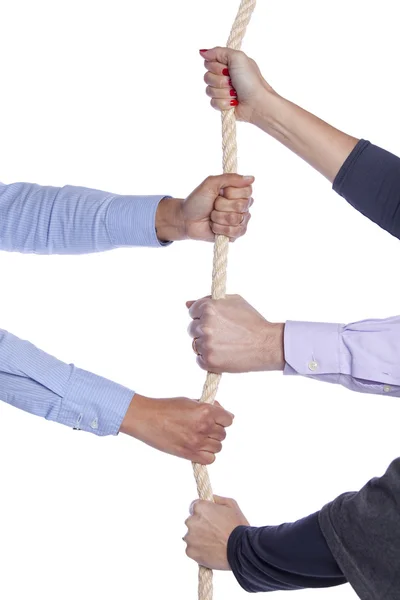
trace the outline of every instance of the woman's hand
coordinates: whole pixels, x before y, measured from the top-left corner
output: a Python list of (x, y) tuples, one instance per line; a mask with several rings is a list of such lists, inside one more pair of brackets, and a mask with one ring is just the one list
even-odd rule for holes
[(233, 241), (245, 234), (250, 218), (249, 209), (253, 203), (252, 192), (252, 184), (255, 178), (251, 176), (244, 177), (236, 174), (224, 174), (217, 176), (210, 176), (204, 181), (184, 200), (170, 199), (166, 198), (160, 202), (156, 217), (156, 226), (158, 238), (163, 241), (170, 241), (188, 239), (214, 242), (216, 234), (224, 235)]
[(216, 109), (221, 111), (231, 109), (234, 105), (236, 108), (235, 113), (238, 120), (250, 122), (254, 122), (255, 116), (265, 105), (266, 92), (276, 94), (262, 76), (257, 64), (243, 52), (219, 47), (213, 49), (200, 51), (201, 56), (205, 59), (205, 66), (207, 70), (204, 79), (207, 84), (206, 94), (211, 98), (211, 105)]
[(226, 428), (232, 424), (234, 416), (229, 412), (225, 410), (217, 403), (213, 405), (204, 404), (185, 398), (154, 399), (135, 394), (129, 407), (120, 429), (121, 433), (127, 434), (161, 451), (201, 464), (208, 465), (215, 461), (215, 455), (222, 450), (222, 442), (226, 436)]

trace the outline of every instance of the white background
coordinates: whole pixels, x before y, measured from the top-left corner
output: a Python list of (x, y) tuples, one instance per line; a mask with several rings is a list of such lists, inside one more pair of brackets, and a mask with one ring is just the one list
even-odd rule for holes
[[(3, 0), (0, 5), (0, 181), (26, 181), (54, 185), (83, 185), (122, 194), (169, 194), (183, 198), (208, 175), (221, 172), (220, 121), (204, 94), (203, 65), (197, 49), (225, 43), (239, 3), (226, 0), (79, 1)], [(0, 597), (10, 600), (26, 598), (87, 600), (93, 598), (148, 599), (161, 598), (196, 599), (197, 569), (184, 555), (184, 521), (195, 490), (190, 464), (155, 451), (127, 437), (100, 438), (39, 419), (0, 404)], [(210, 293), (212, 245), (187, 242), (162, 250), (135, 249), (82, 257), (45, 257), (1, 253), (0, 326), (56, 356), (152, 396), (199, 396), (204, 375), (196, 366), (186, 329), (188, 322), (184, 301)], [(256, 175), (254, 216), (247, 237), (232, 247), (229, 266), (229, 292), (242, 294), (272, 321), (289, 319), (342, 322), (398, 314), (400, 243), (349, 207), (315, 171), (261, 132), (239, 123), (239, 172)], [(262, 525), (294, 520), (314, 511), (340, 493), (361, 487), (371, 476), (380, 475), (399, 453), (399, 401), (388, 397), (360, 395), (335, 386), (274, 374), (224, 376), (218, 399), (236, 414), (235, 425), (211, 474), (215, 492), (236, 498), (252, 524)], [(340, 128), (400, 154), (398, 60), (398, 23), (395, 2), (291, 0), (260, 0), (243, 48), (257, 60), (267, 80), (280, 93)], [(215, 600), (246, 597), (231, 574), (216, 574)], [(298, 599), (354, 599), (350, 586), (328, 590), (297, 592)]]

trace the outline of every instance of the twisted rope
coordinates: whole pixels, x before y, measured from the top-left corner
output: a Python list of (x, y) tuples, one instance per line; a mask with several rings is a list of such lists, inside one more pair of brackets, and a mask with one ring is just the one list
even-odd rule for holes
[[(214, 247), (212, 282), (212, 299), (224, 299), (226, 292), (227, 270), (229, 238), (225, 236), (217, 235)], [(237, 173), (237, 165), (236, 121), (234, 109), (222, 112), (222, 131), (223, 173)], [(252, 14), (256, 4), (256, 0), (242, 0), (227, 43), (228, 48), (239, 50)], [(203, 500), (213, 501), (213, 494), (209, 475), (206, 467), (199, 464), (193, 463), (193, 467), (199, 498)], [(198, 596), (199, 600), (213, 600), (213, 574), (212, 570), (199, 566), (199, 573)], [(200, 401), (201, 402), (210, 404), (214, 403), (221, 375), (208, 372)]]

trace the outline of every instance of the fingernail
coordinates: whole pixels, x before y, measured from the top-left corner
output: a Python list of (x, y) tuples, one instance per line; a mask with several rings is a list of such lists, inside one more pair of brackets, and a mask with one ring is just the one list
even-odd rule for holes
[(233, 100), (231, 100), (230, 103), (231, 106), (238, 106), (239, 102), (235, 99)]
[(233, 86), (232, 81), (233, 80), (229, 79), (229, 84), (232, 88)]
[(251, 180), (255, 178), (252, 176), (243, 176), (243, 179), (247, 180)]
[(204, 53), (208, 51), (207, 49), (200, 49), (200, 53)]
[(222, 72), (223, 75), (225, 76), (229, 76), (229, 70), (226, 68), (224, 68)]
[(232, 96), (236, 96), (237, 94), (236, 90), (235, 89), (231, 89), (230, 91), (230, 95)]

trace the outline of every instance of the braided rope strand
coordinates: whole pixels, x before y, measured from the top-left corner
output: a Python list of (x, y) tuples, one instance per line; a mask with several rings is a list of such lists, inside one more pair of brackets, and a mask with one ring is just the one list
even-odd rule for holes
[[(225, 236), (217, 235), (214, 247), (212, 282), (212, 299), (224, 299), (226, 291), (229, 239)], [(223, 173), (237, 173), (237, 151), (235, 110), (231, 110), (222, 112), (222, 133)], [(242, 0), (226, 46), (239, 51), (249, 22), (256, 4), (256, 0)], [(193, 462), (193, 467), (199, 498), (203, 500), (213, 501), (213, 493), (207, 467)], [(199, 600), (213, 600), (213, 575), (212, 570), (199, 566), (199, 573), (198, 596)], [(221, 375), (208, 372), (206, 378), (200, 402), (213, 404), (215, 399), (221, 377)]]

